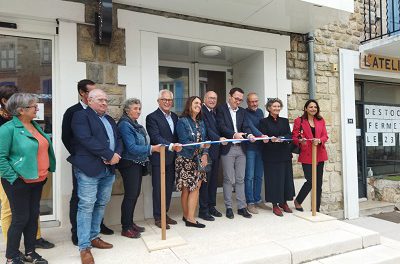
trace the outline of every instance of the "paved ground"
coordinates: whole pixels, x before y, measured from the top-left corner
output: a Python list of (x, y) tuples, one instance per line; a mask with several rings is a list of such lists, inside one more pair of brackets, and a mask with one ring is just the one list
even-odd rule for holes
[[(379, 232), (382, 236), (399, 241), (400, 241), (400, 224), (394, 222), (399, 222), (400, 217), (400, 213), (398, 211), (391, 213), (386, 213), (378, 215), (375, 215), (375, 217), (370, 216), (366, 217), (361, 217), (357, 219), (351, 220), (345, 220), (345, 222), (365, 228)], [(386, 218), (388, 220), (382, 220)]]
[[(279, 253), (279, 262), (267, 262), (271, 263), (289, 263), (280, 256), (293, 257), (297, 249), (305, 250), (298, 256), (305, 259), (311, 254), (319, 254), (323, 250), (336, 251), (335, 247), (327, 245), (333, 241), (341, 245), (343, 251), (354, 250), (354, 245), (362, 243), (364, 230), (359, 230), (355, 227), (338, 220), (315, 223), (308, 221), (291, 214), (287, 214), (283, 217), (276, 217), (270, 210), (264, 211), (257, 215), (254, 215), (252, 219), (246, 219), (236, 214), (233, 221), (223, 217), (214, 222), (208, 222), (206, 229), (189, 228), (185, 227), (178, 214), (172, 215), (179, 222), (166, 235), (178, 234), (188, 243), (182, 246), (156, 251), (149, 253), (142, 239), (128, 239), (119, 235), (120, 226), (112, 226), (117, 231), (115, 235), (102, 237), (107, 241), (114, 244), (114, 248), (110, 250), (93, 249), (93, 253), (97, 264), (121, 263), (166, 263), (228, 263), (220, 259), (227, 258), (236, 253), (235, 259), (240, 258), (248, 260), (258, 254), (266, 254), (273, 255)], [(65, 264), (80, 264), (78, 249), (71, 244), (69, 230), (65, 228), (46, 228), (42, 230), (45, 237), (56, 244), (56, 248), (49, 250), (38, 250), (50, 263)], [(139, 223), (145, 225), (147, 230), (143, 235), (152, 235), (161, 231), (153, 225), (153, 220)], [(4, 242), (0, 241), (0, 262), (4, 261), (4, 255), (5, 247)], [(348, 246), (353, 248), (344, 249), (341, 240), (347, 238), (349, 242)], [(220, 261), (206, 261), (207, 258), (219, 255)], [(321, 246), (322, 243), (326, 246), (315, 251), (314, 246)], [(315, 238), (324, 237), (320, 244)], [(307, 245), (311, 240), (313, 245)], [(259, 250), (253, 251), (258, 246)]]

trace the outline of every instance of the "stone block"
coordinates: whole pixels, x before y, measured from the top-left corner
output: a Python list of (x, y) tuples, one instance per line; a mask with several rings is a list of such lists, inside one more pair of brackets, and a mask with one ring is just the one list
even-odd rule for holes
[(322, 54), (319, 53), (315, 54), (315, 61), (318, 62), (326, 62), (328, 59), (326, 54)]
[(96, 45), (96, 60), (99, 62), (108, 62), (109, 60), (109, 47), (102, 45)]
[(117, 76), (117, 65), (110, 64), (106, 64), (104, 67), (104, 83), (109, 84), (116, 84), (118, 83)]
[(308, 82), (303, 80), (293, 80), (292, 83), (292, 92), (295, 93), (307, 93), (308, 91)]
[(122, 115), (122, 107), (118, 106), (109, 106), (108, 109), (108, 114), (113, 118), (116, 120), (118, 120)]
[(113, 36), (111, 42), (109, 52), (109, 59), (111, 63), (113, 63), (123, 65), (125, 64), (125, 31), (122, 29), (115, 29), (113, 32)]
[[(317, 83), (316, 88), (317, 93), (323, 94), (327, 94), (328, 92), (328, 84), (326, 83)], [(318, 78), (321, 76), (316, 77)]]
[(295, 66), (296, 68), (305, 69), (309, 66), (308, 65), (307, 61), (295, 60)]
[(329, 77), (328, 79), (328, 83), (329, 93), (332, 94), (337, 94), (338, 89), (339, 91), (339, 86), (338, 79), (335, 77)]
[(343, 190), (343, 181), (342, 176), (335, 173), (331, 173), (329, 180), (330, 184), (330, 191), (333, 192), (339, 192), (339, 191)]
[(77, 26), (78, 34), (78, 39), (81, 38), (82, 38), (93, 41), (95, 38), (95, 29), (93, 26), (87, 25), (78, 24)]
[(124, 100), (124, 97), (120, 95), (108, 95), (109, 102), (109, 106), (116, 106), (120, 108)]
[(125, 89), (125, 87), (124, 86), (110, 85), (101, 85), (100, 87), (109, 95), (124, 95)]
[(86, 68), (87, 74), (87, 78), (95, 82), (96, 83), (103, 83), (103, 65), (95, 63), (87, 63)]
[(302, 263), (308, 261), (346, 252), (362, 248), (362, 241), (361, 237), (342, 230), (335, 230), (337, 231), (332, 231), (317, 233), (313, 235), (305, 236), (279, 242), (278, 244), (290, 250), (292, 254), (292, 263), (295, 264)]
[(94, 44), (92, 40), (88, 40), (78, 39), (78, 54), (77, 52), (78, 61), (94, 61), (95, 57), (95, 51)]

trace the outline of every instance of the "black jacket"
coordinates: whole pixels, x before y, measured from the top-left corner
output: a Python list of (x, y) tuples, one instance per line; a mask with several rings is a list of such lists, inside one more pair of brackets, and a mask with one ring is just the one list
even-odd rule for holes
[[(228, 139), (232, 139), (235, 133), (232, 119), (227, 103), (224, 103), (217, 108), (217, 125), (221, 136)], [(238, 132), (242, 132), (244, 133), (251, 134), (251, 130), (245, 118), (245, 110), (240, 107), (236, 113), (236, 123)], [(221, 155), (226, 155), (229, 151), (233, 143), (229, 143), (226, 145), (221, 145)], [(241, 146), (245, 153), (245, 144), (242, 143)]]
[(64, 145), (70, 154), (74, 152), (72, 147), (73, 145), (73, 132), (71, 126), (72, 119), (75, 112), (79, 111), (84, 109), (81, 103), (80, 102), (68, 108), (64, 114), (62, 124), (62, 141)]
[[(176, 132), (176, 128), (178, 117), (175, 113), (171, 112), (171, 116), (174, 124), (174, 132), (172, 133), (168, 122), (165, 117), (163, 112), (159, 108), (150, 114), (146, 118), (146, 129), (148, 134), (150, 138), (150, 144), (153, 145), (161, 144), (168, 145), (171, 143), (177, 143), (178, 141)], [(158, 152), (153, 152), (150, 158), (152, 165), (160, 166), (160, 156)], [(166, 149), (166, 164), (169, 165), (173, 163), (175, 158), (175, 153), (171, 152)]]
[[(268, 143), (264, 143), (262, 149), (262, 154), (264, 162), (274, 162), (291, 161), (292, 157), (290, 146), (291, 141), (275, 142), (269, 141)], [(268, 116), (260, 121), (260, 132), (270, 137), (274, 136), (277, 137), (283, 137), (287, 139), (291, 139), (291, 133), (289, 124), (288, 119), (279, 117), (275, 120), (272, 116)]]
[[(207, 133), (208, 140), (216, 141), (220, 139), (219, 131), (217, 127), (216, 116), (209, 111), (205, 105), (203, 105), (202, 108), (202, 118), (205, 124)], [(211, 158), (215, 160), (219, 157), (220, 148), (220, 144), (212, 144), (209, 149), (209, 154)]]

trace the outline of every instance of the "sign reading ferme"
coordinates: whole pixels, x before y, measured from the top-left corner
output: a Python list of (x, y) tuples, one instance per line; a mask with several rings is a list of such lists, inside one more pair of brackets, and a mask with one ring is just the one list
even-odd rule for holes
[(400, 132), (400, 107), (393, 106), (371, 105), (364, 105), (364, 117), (366, 120), (366, 146), (379, 146), (378, 138), (378, 134), (382, 132), (382, 142), (383, 146), (396, 146), (396, 134)]
[(400, 58), (396, 58), (386, 57), (380, 55), (370, 54), (361, 54), (360, 65), (361, 68), (373, 70), (382, 71), (393, 72), (400, 73)]

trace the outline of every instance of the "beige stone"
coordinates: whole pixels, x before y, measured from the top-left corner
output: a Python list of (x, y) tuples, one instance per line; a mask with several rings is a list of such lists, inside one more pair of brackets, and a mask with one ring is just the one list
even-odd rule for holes
[(88, 40), (78, 39), (78, 52), (77, 57), (78, 55), (78, 61), (94, 61), (95, 57), (94, 47), (94, 43), (90, 40)]
[(299, 80), (294, 80), (293, 79), (292, 84), (293, 93), (307, 93), (308, 91), (308, 83), (307, 81)]
[(117, 84), (117, 65), (111, 64), (107, 64), (109, 65), (105, 65), (104, 70), (104, 83), (109, 84)]

